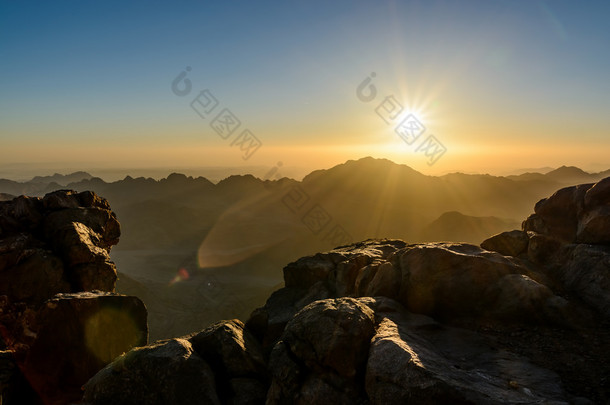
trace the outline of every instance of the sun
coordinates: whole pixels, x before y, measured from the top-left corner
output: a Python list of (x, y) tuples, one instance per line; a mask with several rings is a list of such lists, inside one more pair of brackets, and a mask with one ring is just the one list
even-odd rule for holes
[(421, 109), (411, 108), (409, 109), (405, 109), (390, 123), (381, 130), (386, 133), (384, 137), (388, 143), (394, 145), (399, 140), (408, 145), (412, 145), (420, 139), (428, 130), (427, 126), (428, 124), (424, 114)]

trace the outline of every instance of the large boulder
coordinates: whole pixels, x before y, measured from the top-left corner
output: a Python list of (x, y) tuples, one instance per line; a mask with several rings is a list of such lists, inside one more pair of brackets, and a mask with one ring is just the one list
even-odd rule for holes
[(525, 270), (510, 259), (497, 253), (487, 251), (472, 245), (457, 243), (437, 243), (411, 246), (397, 253), (402, 276), (398, 300), (405, 304), (410, 311), (446, 318), (457, 316), (466, 316), (479, 315), (485, 312), (493, 312), (488, 291), (491, 286), (496, 285), (501, 278), (509, 274), (520, 274)]
[(584, 199), (584, 204), (587, 209), (605, 205), (610, 205), (610, 176), (596, 183), (586, 191)]
[[(129, 349), (147, 344), (147, 310), (138, 298), (113, 294), (117, 277), (115, 265), (110, 261), (109, 252), (120, 236), (120, 225), (106, 200), (89, 191), (78, 193), (67, 189), (47, 194), (44, 198), (19, 197), (0, 203), (0, 326), (7, 354), (11, 352), (29, 391), (19, 388), (24, 403), (66, 404), (81, 398), (81, 385), (114, 358)], [(1, 398), (10, 403), (8, 394)]]
[(77, 193), (68, 189), (47, 194), (44, 198), (33, 198), (22, 196), (9, 201), (0, 202), (0, 282), (0, 293), (5, 295), (15, 302), (27, 302), (33, 305), (39, 304), (59, 293), (100, 290), (110, 292), (114, 291), (117, 277), (115, 265), (110, 261), (109, 254), (110, 248), (117, 243), (120, 235), (120, 225), (106, 200), (88, 191)]
[(252, 403), (263, 403), (266, 395), (267, 376), (265, 359), (261, 345), (240, 320), (230, 320), (216, 323), (190, 337), (189, 341), (196, 352), (209, 364), (215, 375), (218, 395), (226, 401), (233, 403), (243, 403), (246, 399)]
[(610, 205), (596, 207), (586, 211), (581, 214), (581, 218), (578, 225), (576, 241), (579, 243), (590, 244), (597, 244), (610, 245)]
[[(554, 373), (536, 366), (524, 358), (507, 351), (497, 350), (475, 333), (461, 329), (442, 326), (424, 316), (411, 314), (379, 299), (374, 305), (381, 307), (375, 312), (379, 321), (375, 335), (371, 341), (366, 370), (366, 392), (371, 404), (404, 403), (441, 404), (501, 404), (568, 403), (559, 377)], [(389, 307), (391, 311), (383, 310), (384, 306)]]
[(571, 242), (575, 241), (577, 232), (579, 216), (583, 209), (585, 194), (594, 184), (584, 184), (581, 185), (563, 188), (559, 190), (549, 197), (541, 200), (534, 206), (535, 216), (527, 219), (523, 224), (524, 230), (545, 234), (551, 234), (556, 238), (567, 242)]
[(350, 299), (345, 298), (318, 301), (306, 306), (289, 322), (284, 333), (271, 353), (268, 367), (273, 377), (266, 404), (296, 403), (331, 403), (344, 404), (363, 403), (380, 404), (395, 403), (518, 404), (550, 403), (567, 404), (568, 399), (558, 374), (533, 364), (525, 358), (506, 350), (499, 350), (477, 333), (458, 328), (442, 326), (427, 316), (412, 314), (396, 301), (385, 298), (368, 298)]
[(263, 347), (266, 352), (270, 351), (283, 332), (286, 325), (294, 316), (297, 312), (312, 302), (334, 296), (328, 289), (324, 282), (319, 281), (308, 289), (286, 287), (276, 291), (268, 298), (264, 306), (253, 311), (247, 322), (247, 326), (252, 332), (262, 343)]
[[(373, 298), (324, 300), (310, 304), (297, 314), (287, 326), (284, 334), (272, 352), (269, 366), (273, 379), (267, 400), (269, 404), (280, 403), (366, 403), (377, 404), (413, 402), (418, 403), (533, 403), (548, 400), (567, 403), (560, 379), (555, 373), (537, 367), (521, 357), (505, 351), (499, 352), (474, 333), (462, 329), (443, 327), (428, 317), (411, 314), (395, 301), (384, 298)], [(339, 317), (333, 325), (325, 323), (334, 315)], [(365, 365), (364, 374), (360, 368)]]
[[(534, 212), (522, 224), (523, 231), (517, 230), (496, 235), (482, 242), (481, 246), (486, 249), (521, 258), (526, 261), (521, 264), (536, 266), (535, 273), (543, 278), (557, 290), (565, 294), (575, 294), (578, 298), (603, 315), (606, 319), (610, 319), (610, 264), (608, 260), (610, 241), (610, 177), (593, 184), (584, 184), (560, 189), (549, 197), (541, 200), (535, 205)], [(565, 308), (562, 301), (551, 297), (546, 303)], [(529, 295), (534, 298), (537, 294), (549, 295), (541, 288), (534, 288)], [(533, 284), (522, 280), (518, 283), (523, 286)]]
[(29, 234), (21, 233), (2, 240), (0, 244), (0, 295), (4, 295), (17, 302), (26, 302), (32, 304), (40, 303), (57, 293), (68, 292), (72, 291), (72, 287), (66, 274), (64, 264), (60, 258)]
[(282, 339), (288, 346), (292, 354), (303, 362), (310, 370), (321, 373), (328, 369), (332, 370), (338, 375), (350, 378), (354, 378), (366, 362), (366, 350), (374, 331), (374, 312), (368, 307), (357, 300), (350, 298), (340, 298), (338, 299), (317, 301), (307, 306), (293, 317), (285, 329)]
[(503, 255), (516, 257), (527, 251), (529, 239), (527, 232), (518, 230), (513, 230), (500, 233), (489, 238), (482, 242), (480, 246), (484, 249), (497, 252)]
[(610, 266), (608, 245), (610, 245), (610, 177), (593, 184), (585, 184), (561, 189), (550, 197), (542, 200), (536, 204), (535, 211), (523, 224), (524, 231), (528, 231), (529, 236), (527, 257), (532, 262), (539, 266), (541, 272), (557, 283), (560, 289), (569, 294), (575, 294), (583, 301), (610, 320)]
[(528, 320), (534, 323), (570, 324), (576, 315), (567, 300), (554, 294), (552, 290), (545, 285), (534, 280), (526, 275), (520, 274), (507, 274), (501, 278), (486, 291), (486, 296), (491, 297), (488, 302), (493, 309), (493, 318), (500, 320), (517, 320), (524, 321)]
[(604, 315), (610, 321), (610, 247), (581, 244), (566, 247), (562, 253), (563, 262), (559, 265), (554, 266), (551, 270), (554, 276), (561, 281), (567, 290), (577, 294), (579, 298)]
[(546, 235), (564, 243), (580, 243), (610, 245), (610, 177), (593, 184), (584, 184), (560, 189), (551, 196), (541, 200), (535, 205), (534, 213), (523, 222), (523, 230)]
[(286, 287), (307, 288), (321, 281), (326, 282), (339, 295), (352, 294), (355, 290), (355, 284), (359, 271), (365, 266), (375, 262), (384, 261), (396, 251), (406, 246), (405, 242), (400, 240), (382, 239), (380, 240), (367, 240), (327, 252), (301, 258), (295, 262), (289, 264), (283, 269)]
[(178, 405), (209, 404), (213, 405), (221, 403), (216, 392), (214, 375), (208, 364), (197, 354), (187, 339), (171, 339), (133, 350), (119, 357), (93, 377), (84, 387), (84, 402), (93, 405), (134, 405), (138, 404), (157, 405), (173, 404)]
[(93, 377), (85, 386), (84, 400), (92, 405), (113, 403), (114, 404), (218, 404), (222, 403), (237, 404), (260, 404), (265, 402), (268, 387), (267, 368), (266, 360), (259, 343), (238, 319), (218, 322), (197, 333), (181, 338), (157, 342), (144, 348), (137, 348), (119, 357)]
[[(526, 322), (559, 322), (570, 311), (568, 302), (557, 297), (552, 290), (544, 286), (536, 275), (522, 261), (464, 243), (435, 243), (408, 245), (401, 241), (391, 240), (370, 240), (339, 248), (332, 251), (302, 258), (284, 268), (286, 287), (272, 294), (265, 305), (254, 312), (248, 323), (268, 351), (278, 339), (288, 321), (301, 309), (315, 300), (348, 296), (384, 296), (398, 300), (411, 311), (446, 319), (461, 317), (479, 318), (483, 317)], [(512, 280), (508, 275), (516, 275)]]
[(373, 310), (359, 300), (348, 298), (341, 298), (317, 301), (307, 306), (296, 314), (288, 324), (280, 340), (273, 349), (269, 365), (273, 378), (267, 399), (267, 404), (281, 404), (290, 402), (300, 404), (331, 402), (341, 404), (361, 403), (365, 396), (362, 388), (369, 344), (375, 332), (375, 318)]
[(44, 303), (42, 307), (35, 311), (26, 307), (17, 308), (8, 312), (9, 306), (4, 306), (2, 321), (6, 334), (5, 338), (10, 346), (15, 348), (17, 361), (22, 373), (43, 400), (49, 403), (63, 403), (81, 398), (81, 386), (103, 367), (117, 356), (134, 347), (145, 345), (147, 341), (147, 315), (145, 306), (138, 298), (109, 293), (74, 293), (70, 294), (59, 294)]

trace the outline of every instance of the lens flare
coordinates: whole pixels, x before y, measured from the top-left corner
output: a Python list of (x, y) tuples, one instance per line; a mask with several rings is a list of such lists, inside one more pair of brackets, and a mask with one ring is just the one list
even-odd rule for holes
[[(101, 308), (85, 321), (84, 330), (85, 345), (93, 355), (102, 362), (108, 363), (127, 348), (135, 347), (140, 341), (141, 333), (135, 321), (127, 312), (114, 308)], [(112, 339), (107, 338), (112, 335)]]

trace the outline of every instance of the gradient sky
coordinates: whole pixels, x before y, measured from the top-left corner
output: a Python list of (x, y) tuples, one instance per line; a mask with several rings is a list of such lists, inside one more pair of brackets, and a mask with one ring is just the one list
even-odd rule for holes
[[(28, 164), (70, 168), (123, 167), (274, 166), (279, 160), (287, 167), (321, 168), (369, 155), (387, 158), (433, 175), (453, 171), (500, 173), (516, 168), (573, 165), (597, 171), (610, 167), (610, 1), (515, 0), (427, 1), (178, 1), (78, 1), (0, 1), (0, 165)], [(246, 127), (260, 139), (263, 145), (246, 162), (231, 138), (224, 140), (209, 126), (213, 116), (202, 119), (190, 106), (191, 101), (206, 88), (220, 101), (216, 111), (228, 107)], [(392, 95), (423, 122), (427, 130), (417, 143), (408, 146), (374, 111), (384, 97)], [(446, 147), (446, 152), (432, 167), (417, 145), (432, 134)], [(378, 96), (369, 103), (356, 97), (356, 87), (373, 71)], [(180, 97), (171, 92), (171, 82), (189, 65), (192, 92)]]

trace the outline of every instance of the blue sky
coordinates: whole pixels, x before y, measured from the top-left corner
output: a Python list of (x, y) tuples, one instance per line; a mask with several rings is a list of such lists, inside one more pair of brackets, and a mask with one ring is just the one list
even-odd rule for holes
[[(386, 157), (428, 172), (461, 170), (478, 171), (566, 164), (594, 167), (610, 166), (604, 155), (609, 149), (610, 107), (610, 3), (599, 1), (476, 1), (343, 1), (227, 2), (183, 1), (174, 3), (154, 1), (117, 2), (113, 1), (0, 2), (0, 143), (0, 160), (6, 163), (55, 163), (69, 166), (104, 165), (141, 166), (272, 165), (279, 160), (299, 166), (324, 167), (367, 155)], [(447, 147), (447, 154), (432, 168), (375, 115), (374, 106), (361, 103), (355, 96), (355, 87), (371, 72), (377, 73), (376, 84), (383, 94), (393, 94), (418, 115)], [(197, 90), (208, 89), (262, 140), (263, 147), (246, 162), (188, 106)], [(188, 65), (194, 93), (180, 99), (170, 91), (171, 81)]]

